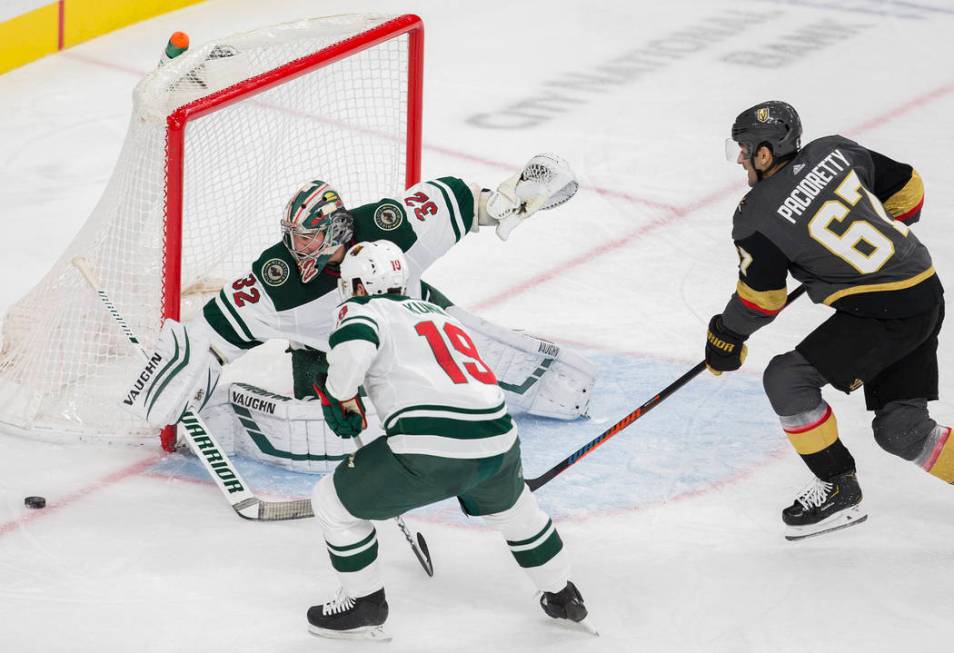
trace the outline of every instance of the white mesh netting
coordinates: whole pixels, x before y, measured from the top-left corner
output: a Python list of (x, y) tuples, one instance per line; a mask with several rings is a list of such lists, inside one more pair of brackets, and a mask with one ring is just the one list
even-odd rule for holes
[[(156, 430), (138, 422), (121, 408), (120, 401), (139, 364), (139, 356), (70, 261), (74, 256), (86, 257), (112, 300), (148, 350), (159, 331), (166, 283), (163, 278), (163, 258), (177, 243), (164, 243), (166, 184), (166, 118), (178, 108), (319, 51), (390, 21), (390, 17), (352, 15), (306, 20), (237, 35), (193, 49), (146, 76), (135, 88), (133, 112), (123, 149), (103, 196), (76, 238), (39, 284), (9, 310), (3, 321), (0, 360), (0, 429), (34, 437), (127, 440), (156, 435)], [(279, 221), (286, 201), (303, 181), (316, 178), (332, 182), (349, 206), (364, 203), (405, 187), (407, 136), (409, 35), (402, 34), (190, 121), (185, 130), (181, 254), (183, 302), (190, 301), (184, 289), (204, 284), (213, 288), (246, 273), (259, 252), (280, 240)]]

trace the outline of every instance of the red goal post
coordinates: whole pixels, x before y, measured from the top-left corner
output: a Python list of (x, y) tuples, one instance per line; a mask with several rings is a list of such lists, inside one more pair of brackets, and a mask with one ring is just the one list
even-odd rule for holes
[[(304, 20), (227, 37), (193, 49), (148, 74), (136, 87), (132, 117), (120, 159), (97, 207), (50, 273), (4, 316), (0, 372), (0, 430), (44, 439), (139, 440), (156, 432), (121, 409), (122, 391), (136, 371), (137, 356), (68, 262), (77, 255), (88, 259), (118, 308), (148, 349), (165, 318), (179, 319), (191, 289), (215, 293), (224, 281), (243, 275), (261, 251), (278, 241), (281, 212), (292, 192), (305, 180), (319, 178), (332, 182), (351, 206), (415, 184), (420, 178), (423, 62), (423, 22), (415, 15), (396, 16), (347, 15)], [(174, 446), (174, 429), (166, 428), (161, 439), (165, 449)]]

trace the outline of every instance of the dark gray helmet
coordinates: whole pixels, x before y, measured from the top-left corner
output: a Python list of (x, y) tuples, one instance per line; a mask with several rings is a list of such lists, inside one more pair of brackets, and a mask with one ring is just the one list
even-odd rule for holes
[(766, 101), (747, 109), (738, 115), (732, 127), (731, 139), (747, 150), (750, 157), (755, 154), (759, 146), (768, 145), (775, 159), (791, 158), (799, 151), (802, 132), (801, 121), (795, 109), (787, 103), (780, 101)]

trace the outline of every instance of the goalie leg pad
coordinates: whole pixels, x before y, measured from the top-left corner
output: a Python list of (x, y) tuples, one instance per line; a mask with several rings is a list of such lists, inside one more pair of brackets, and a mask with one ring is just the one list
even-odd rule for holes
[[(355, 441), (338, 438), (326, 424), (321, 404), (317, 399), (299, 400), (243, 383), (232, 383), (225, 392), (216, 392), (216, 399), (202, 415), (211, 429), (232, 443), (232, 451), (241, 453), (253, 459), (297, 472), (318, 474), (331, 472), (343, 460), (356, 451)], [(373, 406), (368, 402), (368, 428), (362, 432), (362, 439), (366, 445), (384, 434), (373, 410)]]
[(596, 366), (579, 354), (550, 342), (495, 325), (453, 305), (446, 311), (462, 322), (475, 338), (483, 359), (496, 374), (500, 387), (504, 390), (509, 409), (514, 413), (524, 412), (533, 415), (566, 420), (570, 420), (585, 416), (596, 378)]
[(148, 357), (146, 364), (139, 372), (130, 385), (123, 400), (124, 405), (151, 425), (161, 427), (178, 422), (188, 407), (198, 412), (203, 408), (217, 385), (221, 372), (221, 365), (211, 351), (209, 343), (201, 329), (191, 329), (173, 319), (167, 319), (163, 325), (153, 351)]

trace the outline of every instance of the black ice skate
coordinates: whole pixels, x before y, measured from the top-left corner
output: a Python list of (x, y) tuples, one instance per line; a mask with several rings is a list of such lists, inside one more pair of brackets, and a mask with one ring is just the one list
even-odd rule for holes
[(307, 616), (310, 632), (315, 635), (329, 638), (344, 639), (371, 639), (385, 642), (392, 638), (382, 628), (388, 616), (388, 606), (383, 588), (365, 597), (351, 598), (341, 589), (333, 600), (321, 605), (312, 606), (308, 611)]
[(568, 581), (566, 586), (558, 592), (542, 592), (540, 596), (540, 604), (545, 613), (552, 618), (566, 620), (578, 624), (592, 634), (598, 635), (596, 629), (587, 619), (588, 612), (584, 604), (582, 596), (574, 584)]
[(829, 482), (817, 479), (796, 498), (793, 504), (782, 512), (783, 521), (789, 527), (785, 537), (789, 540), (797, 540), (826, 533), (859, 524), (867, 519), (867, 515), (860, 506), (862, 492), (854, 472), (849, 472), (835, 477)]

